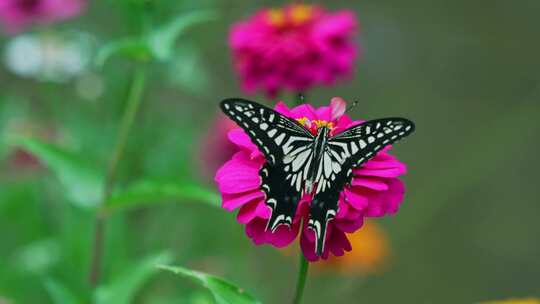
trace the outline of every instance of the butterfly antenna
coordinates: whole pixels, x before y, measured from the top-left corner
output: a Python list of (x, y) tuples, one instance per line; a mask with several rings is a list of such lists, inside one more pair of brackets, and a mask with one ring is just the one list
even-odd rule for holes
[(299, 105), (305, 102), (305, 95), (303, 93), (299, 93), (297, 94), (296, 105)]
[(346, 108), (345, 113), (347, 113), (357, 106), (359, 102), (360, 101), (354, 101), (350, 106)]

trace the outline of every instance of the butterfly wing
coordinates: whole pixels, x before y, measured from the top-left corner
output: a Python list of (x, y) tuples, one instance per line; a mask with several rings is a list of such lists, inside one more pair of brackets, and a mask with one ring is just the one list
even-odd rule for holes
[(221, 110), (240, 126), (248, 135), (252, 141), (264, 155), (267, 161), (259, 173), (262, 180), (262, 189), (266, 195), (265, 203), (273, 210), (266, 229), (274, 231), (281, 224), (291, 225), (296, 211), (297, 204), (301, 197), (303, 184), (302, 173), (308, 159), (305, 151), (309, 151), (313, 141), (313, 135), (296, 121), (288, 118), (269, 108), (254, 102), (242, 99), (234, 98), (221, 101)]
[(327, 224), (337, 215), (339, 195), (345, 186), (351, 182), (353, 168), (358, 167), (372, 158), (382, 149), (408, 135), (414, 131), (414, 125), (411, 121), (401, 118), (385, 118), (366, 122), (350, 128), (328, 140), (328, 145), (318, 166), (315, 180), (316, 186), (315, 195), (310, 206), (310, 218), (307, 226), (316, 233), (316, 254), (320, 256), (324, 252)]

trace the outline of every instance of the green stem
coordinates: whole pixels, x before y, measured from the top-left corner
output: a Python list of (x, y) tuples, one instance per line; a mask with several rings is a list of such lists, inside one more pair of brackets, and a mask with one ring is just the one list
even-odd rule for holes
[(104, 234), (106, 219), (106, 215), (103, 210), (113, 191), (117, 175), (117, 170), (119, 163), (122, 158), (130, 131), (142, 100), (146, 79), (146, 72), (144, 66), (139, 66), (134, 73), (129, 90), (127, 103), (125, 111), (123, 115), (116, 143), (106, 174), (103, 190), (101, 205), (101, 209), (97, 211), (95, 222), (94, 241), (92, 256), (90, 267), (89, 281), (92, 288), (98, 285), (101, 267), (101, 261), (103, 252)]
[[(309, 262), (306, 259), (302, 251), (300, 249), (299, 256), (299, 267), (298, 276), (295, 295), (294, 297), (293, 304), (300, 304), (302, 300), (304, 290), (309, 266)], [(299, 92), (294, 100), (294, 107), (304, 103), (305, 95), (301, 92)]]
[(300, 257), (299, 262), (299, 270), (297, 283), (296, 288), (295, 296), (293, 302), (293, 304), (300, 304), (302, 300), (304, 290), (309, 266), (309, 262), (306, 259), (302, 252), (303, 251), (300, 251), (299, 256)]

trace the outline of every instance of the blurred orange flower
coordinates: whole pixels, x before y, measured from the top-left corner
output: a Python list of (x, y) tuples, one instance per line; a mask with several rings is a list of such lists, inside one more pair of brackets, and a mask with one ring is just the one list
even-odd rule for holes
[(382, 271), (388, 263), (389, 255), (389, 245), (387, 236), (382, 227), (377, 224), (373, 221), (368, 220), (364, 223), (363, 227), (354, 233), (347, 235), (352, 246), (353, 250), (340, 257), (330, 257), (327, 262), (320, 263), (320, 270), (332, 269), (342, 273), (351, 274), (370, 274)]
[(483, 302), (480, 304), (540, 304), (540, 299), (534, 298), (523, 298), (521, 299), (510, 299), (498, 301), (493, 301)]
[[(349, 252), (345, 252), (344, 256), (332, 256), (325, 260), (312, 264), (314, 272), (335, 271), (343, 274), (358, 275), (363, 275), (379, 273), (385, 270), (388, 265), (390, 254), (390, 248), (387, 236), (382, 227), (377, 224), (372, 220), (367, 220), (361, 228), (352, 234), (346, 234), (352, 246), (353, 250)], [(294, 256), (299, 250), (298, 246), (291, 246), (280, 250), (285, 256)]]

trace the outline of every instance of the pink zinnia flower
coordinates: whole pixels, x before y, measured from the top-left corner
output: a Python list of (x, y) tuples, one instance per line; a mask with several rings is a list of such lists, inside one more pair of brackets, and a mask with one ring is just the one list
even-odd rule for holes
[[(262, 154), (242, 129), (238, 128), (229, 132), (228, 136), (230, 141), (237, 145), (239, 151), (217, 171), (215, 178), (222, 196), (222, 207), (230, 211), (239, 209), (237, 220), (246, 226), (246, 233), (256, 245), (270, 244), (276, 247), (285, 247), (294, 241), (301, 230), (300, 242), (302, 250), (307, 259), (311, 261), (319, 260), (315, 253), (315, 233), (307, 227), (311, 194), (305, 194), (300, 201), (291, 229), (284, 225), (279, 226), (274, 232), (265, 229), (272, 210), (264, 202), (265, 195), (261, 188), (260, 170), (266, 161)], [(325, 250), (322, 255), (322, 259), (327, 259), (330, 253), (339, 256), (352, 249), (346, 234), (355, 232), (362, 227), (364, 217), (378, 217), (396, 213), (403, 198), (405, 189), (403, 184), (397, 177), (406, 172), (406, 166), (388, 152), (391, 147), (387, 147), (362, 166), (353, 170), (354, 175), (351, 184), (340, 193), (339, 208), (336, 218), (328, 223)], [(345, 104), (341, 98), (333, 98), (330, 106), (324, 106), (317, 109), (308, 104), (303, 104), (290, 109), (280, 101), (274, 109), (281, 114), (298, 120), (309, 130), (316, 131), (317, 125), (325, 125), (331, 128), (334, 135), (363, 121), (354, 121), (344, 114)]]
[(239, 22), (233, 25), (230, 32), (229, 41), (235, 66), (241, 78), (243, 89), (250, 93), (258, 89), (265, 91), (269, 96), (273, 96), (283, 89), (287, 89), (296, 93), (302, 92), (315, 85), (330, 84), (340, 77), (350, 75), (353, 69), (353, 65), (357, 52), (357, 48), (354, 41), (357, 25), (355, 14), (350, 11), (342, 11), (331, 13), (318, 6), (313, 6), (301, 4), (294, 4), (280, 9), (265, 9), (256, 13), (248, 20)]
[(86, 7), (86, 0), (0, 0), (0, 23), (2, 23), (2, 30), (9, 33), (15, 33), (23, 30), (31, 25), (40, 24), (46, 24), (67, 19), (76, 16)]

